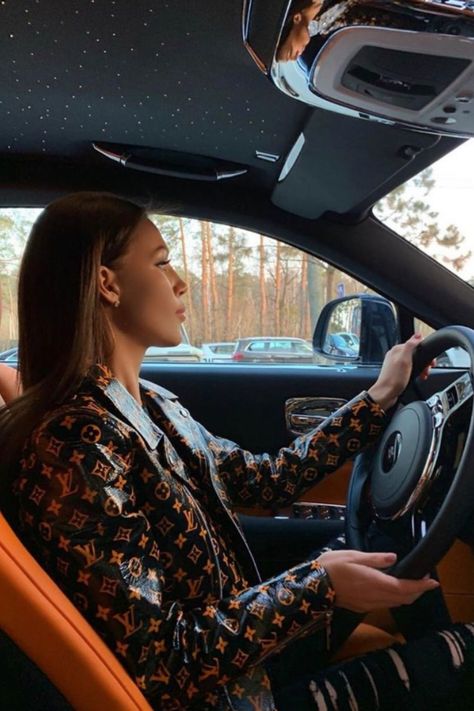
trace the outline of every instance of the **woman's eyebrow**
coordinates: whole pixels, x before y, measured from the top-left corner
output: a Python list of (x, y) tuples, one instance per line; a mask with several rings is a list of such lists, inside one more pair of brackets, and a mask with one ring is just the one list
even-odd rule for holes
[(166, 253), (167, 254), (169, 254), (169, 249), (165, 246), (162, 245), (162, 246), (157, 247), (153, 250), (152, 254), (154, 254), (162, 251)]

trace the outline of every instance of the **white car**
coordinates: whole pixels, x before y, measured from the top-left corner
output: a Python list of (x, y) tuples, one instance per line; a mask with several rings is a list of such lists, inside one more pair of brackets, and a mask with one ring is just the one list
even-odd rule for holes
[(188, 343), (182, 343), (173, 347), (158, 347), (152, 346), (147, 349), (143, 361), (144, 363), (157, 362), (203, 362), (203, 354), (200, 349)]
[(223, 363), (230, 361), (235, 348), (235, 342), (216, 342), (212, 343), (203, 343), (201, 347), (203, 354), (204, 362)]
[(180, 363), (187, 362), (203, 362), (203, 354), (202, 350), (192, 345), (189, 340), (189, 337), (184, 326), (180, 326), (182, 342), (178, 345), (173, 347), (162, 347), (152, 346), (146, 349), (143, 361), (144, 363), (161, 362), (176, 362)]

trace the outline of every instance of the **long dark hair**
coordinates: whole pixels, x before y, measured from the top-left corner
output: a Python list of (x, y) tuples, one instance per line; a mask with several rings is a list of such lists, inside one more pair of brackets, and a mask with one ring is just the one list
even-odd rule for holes
[(18, 460), (23, 443), (46, 412), (72, 395), (94, 362), (106, 362), (113, 346), (110, 330), (98, 289), (98, 275), (101, 264), (110, 267), (126, 252), (131, 236), (138, 224), (147, 215), (144, 208), (109, 193), (81, 192), (58, 199), (48, 205), (35, 222), (25, 250), (20, 269), (18, 293), (19, 333), (19, 370), (24, 393), (0, 413), (0, 448), (2, 465)]

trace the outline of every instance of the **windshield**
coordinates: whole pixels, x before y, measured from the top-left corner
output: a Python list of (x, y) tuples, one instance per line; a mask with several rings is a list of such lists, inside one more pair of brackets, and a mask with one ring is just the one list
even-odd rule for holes
[(374, 214), (385, 224), (474, 287), (474, 223), (472, 217), (472, 204), (474, 200), (474, 141), (469, 140), (425, 170), (387, 195), (374, 206)]

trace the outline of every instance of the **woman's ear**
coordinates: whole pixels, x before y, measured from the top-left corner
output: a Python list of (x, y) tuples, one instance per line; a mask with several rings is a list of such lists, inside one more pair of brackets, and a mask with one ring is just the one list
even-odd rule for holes
[(294, 25), (296, 25), (300, 24), (303, 18), (303, 17), (301, 12), (298, 12), (294, 14), (292, 20)]
[(98, 281), (99, 293), (103, 301), (108, 305), (117, 307), (120, 302), (120, 290), (115, 272), (107, 267), (102, 265), (99, 269)]

